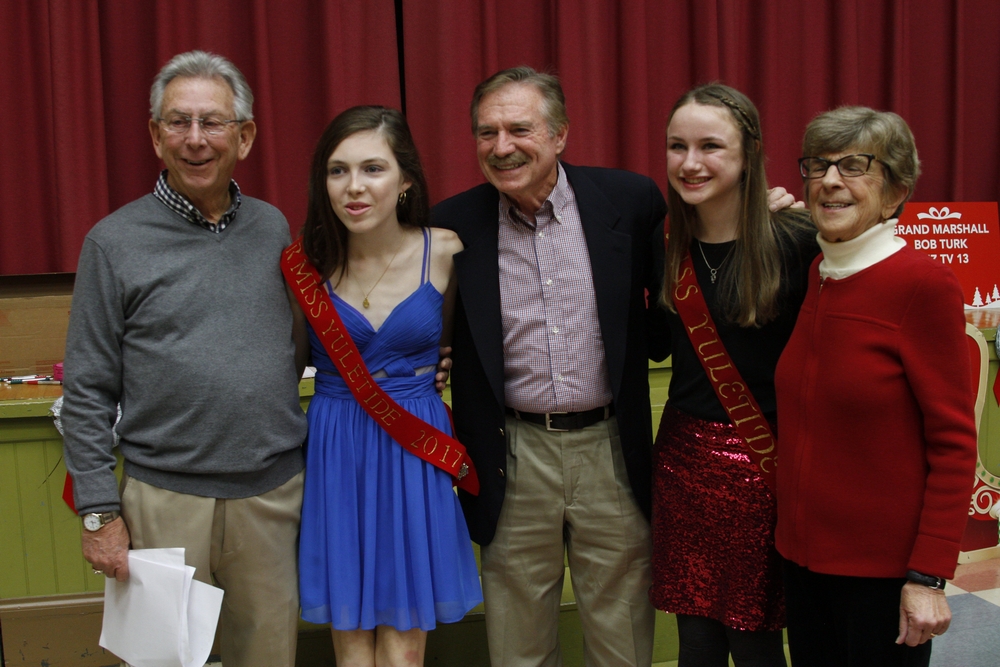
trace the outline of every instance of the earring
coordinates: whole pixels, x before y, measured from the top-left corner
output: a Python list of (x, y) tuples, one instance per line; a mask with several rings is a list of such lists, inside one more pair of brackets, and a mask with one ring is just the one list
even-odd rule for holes
[(404, 205), (406, 201), (407, 197), (407, 191), (404, 190), (404, 191), (399, 194), (397, 202), (397, 205), (400, 206)]

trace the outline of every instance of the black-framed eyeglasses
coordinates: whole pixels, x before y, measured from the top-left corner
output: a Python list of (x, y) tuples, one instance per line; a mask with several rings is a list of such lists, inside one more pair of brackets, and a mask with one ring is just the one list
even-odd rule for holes
[(172, 133), (183, 134), (187, 133), (190, 129), (193, 123), (199, 124), (201, 132), (211, 135), (217, 135), (225, 131), (226, 127), (230, 124), (235, 123), (241, 123), (245, 121), (238, 119), (225, 119), (213, 116), (198, 118), (179, 114), (158, 119), (157, 121), (164, 125), (167, 131)]
[(801, 176), (805, 179), (814, 179), (823, 178), (831, 166), (835, 166), (842, 177), (856, 177), (861, 176), (868, 172), (873, 161), (879, 161), (874, 154), (851, 154), (834, 161), (818, 157), (803, 157), (798, 160)]

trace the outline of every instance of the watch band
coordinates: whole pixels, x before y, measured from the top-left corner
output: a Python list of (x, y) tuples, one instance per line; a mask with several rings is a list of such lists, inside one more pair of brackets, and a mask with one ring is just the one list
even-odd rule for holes
[(906, 578), (911, 582), (926, 586), (932, 589), (938, 590), (942, 590), (945, 588), (946, 582), (944, 578), (924, 574), (910, 569), (907, 573)]
[(83, 525), (86, 530), (93, 532), (112, 522), (120, 516), (120, 512), (116, 510), (102, 513), (88, 513), (82, 516)]

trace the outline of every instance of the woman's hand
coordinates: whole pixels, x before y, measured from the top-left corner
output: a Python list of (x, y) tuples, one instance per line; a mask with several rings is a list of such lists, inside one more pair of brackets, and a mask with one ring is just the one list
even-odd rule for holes
[(903, 587), (901, 593), (899, 628), (900, 633), (896, 641), (897, 645), (904, 643), (909, 646), (916, 646), (947, 631), (951, 618), (951, 612), (943, 590), (933, 589), (918, 583), (908, 582)]

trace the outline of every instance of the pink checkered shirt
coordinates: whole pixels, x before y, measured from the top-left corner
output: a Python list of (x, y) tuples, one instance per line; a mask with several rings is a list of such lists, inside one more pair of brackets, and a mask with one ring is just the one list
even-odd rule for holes
[(501, 193), (499, 209), (499, 267), (504, 345), (505, 401), (508, 407), (527, 412), (577, 412), (607, 405), (612, 399), (603, 341), (600, 330), (588, 250), (574, 193), (560, 164), (556, 186), (536, 214), (534, 226), (523, 218), (510, 199)]

